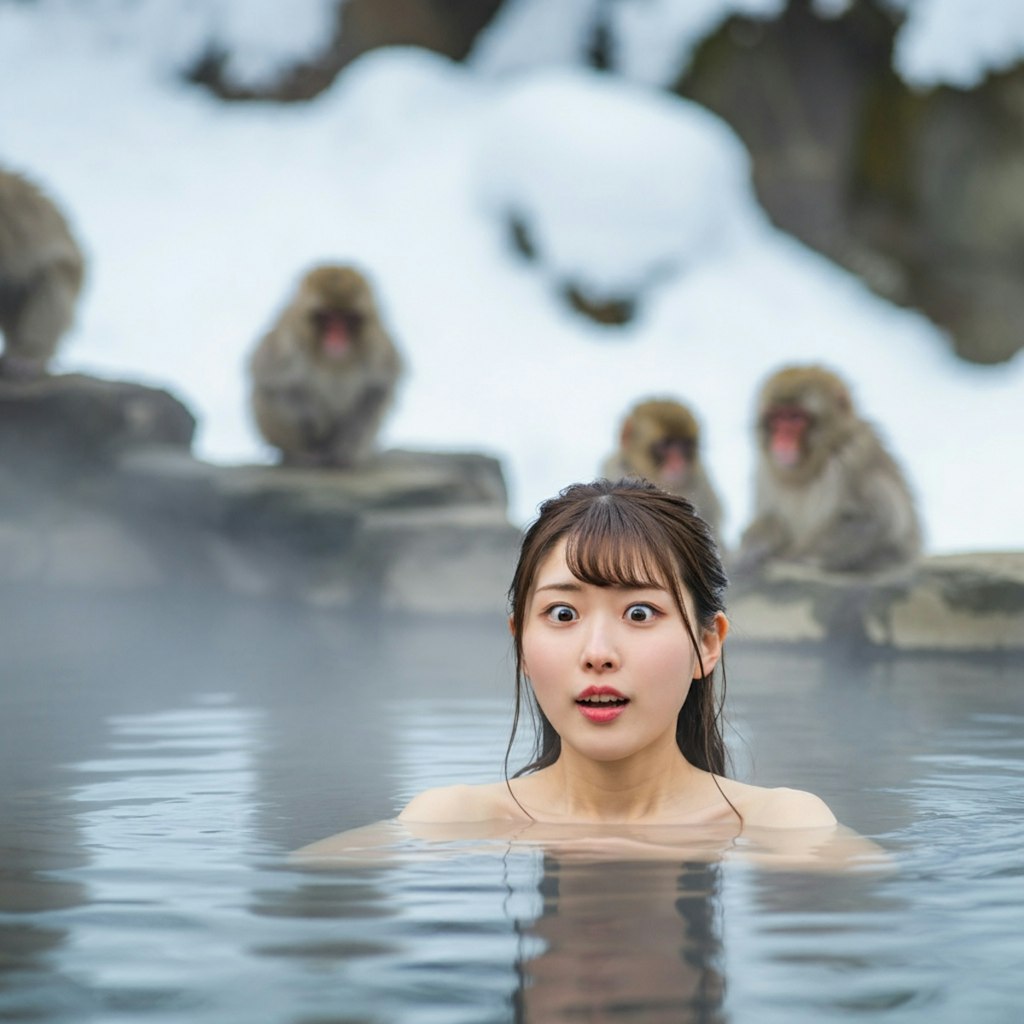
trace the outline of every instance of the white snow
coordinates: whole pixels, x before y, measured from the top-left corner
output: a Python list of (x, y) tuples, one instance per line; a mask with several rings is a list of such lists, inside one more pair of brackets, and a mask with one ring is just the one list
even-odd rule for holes
[(1024, 4), (1019, 0), (890, 0), (897, 7), (908, 7), (908, 19), (898, 34), (893, 57), (894, 67), (907, 82), (922, 88), (944, 84), (969, 89), (981, 83), (988, 73), (1005, 70), (1020, 62), (1024, 53)]
[[(92, 262), (83, 303), (56, 366), (171, 387), (201, 417), (196, 453), (217, 462), (270, 460), (247, 415), (245, 364), (250, 351), (304, 268), (320, 260), (354, 260), (370, 273), (410, 370), (383, 439), (389, 445), (485, 450), (502, 457), (511, 484), (514, 517), (526, 520), (541, 500), (571, 481), (592, 477), (617, 436), (620, 416), (637, 397), (669, 392), (693, 404), (705, 426), (707, 460), (727, 507), (727, 538), (734, 540), (751, 510), (751, 402), (761, 376), (785, 361), (822, 360), (849, 377), (864, 413), (881, 425), (918, 494), (931, 551), (1024, 547), (1024, 486), (1017, 449), (1024, 425), (1024, 359), (987, 369), (960, 363), (928, 320), (872, 297), (856, 280), (770, 227), (752, 199), (746, 154), (728, 128), (704, 110), (644, 87), (580, 69), (528, 69), (499, 76), (416, 50), (377, 51), (351, 65), (327, 94), (302, 106), (225, 105), (173, 78), (188, 54), (161, 0), (136, 3), (132, 39), (110, 29), (95, 12), (114, 0), (67, 6), (64, 0), (41, 0), (31, 5), (0, 3), (0, 162), (33, 173), (66, 208)], [(568, 278), (598, 293), (642, 285), (639, 315), (624, 328), (601, 327), (572, 312), (557, 293)], [(509, 244), (505, 214), (513, 206), (526, 214), (539, 242), (539, 260), (527, 263)], [(267, 40), (293, 9), (265, 7)], [(200, 50), (208, 38), (204, 30), (191, 37)]]
[(275, 0), (40, 0), (32, 4), (21, 4), (16, 0), (0, 0), (0, 44), (5, 50), (20, 42), (23, 54), (26, 46), (101, 43), (109, 52), (123, 50), (172, 76), (209, 51), (225, 55), (224, 75), (235, 84), (244, 85), (273, 81), (284, 68), (324, 51), (333, 39), (336, 13), (345, 0), (290, 0), (286, 6)]
[[(529, 0), (507, 0), (497, 18), (478, 40), (469, 62), (483, 72), (499, 75), (542, 66), (585, 63), (595, 25), (602, 23), (609, 34), (616, 73), (647, 84), (668, 85), (686, 68), (697, 45), (734, 14), (769, 21), (786, 7), (786, 0)], [(894, 67), (909, 84), (922, 88), (945, 84), (967, 89), (976, 85), (990, 72), (1004, 70), (1024, 58), (1024, 4), (1019, 0), (877, 0), (900, 17), (894, 49)], [(814, 9), (822, 18), (841, 16), (851, 5), (851, 0), (814, 0)]]
[(748, 156), (730, 128), (698, 105), (607, 77), (576, 70), (541, 70), (505, 84), (489, 105), (480, 143), (479, 187), (495, 223), (511, 212), (527, 219), (546, 279), (583, 285), (588, 293), (624, 294), (740, 244), (739, 238), (762, 218), (750, 190)]
[(470, 65), (485, 73), (499, 75), (545, 66), (584, 63), (595, 27), (602, 22), (611, 35), (615, 68), (618, 73), (645, 84), (668, 85), (689, 61), (695, 47), (733, 13), (762, 18), (774, 17), (785, 7), (785, 0), (626, 0), (609, 3), (604, 0), (508, 0), (495, 19), (481, 34), (470, 56)]

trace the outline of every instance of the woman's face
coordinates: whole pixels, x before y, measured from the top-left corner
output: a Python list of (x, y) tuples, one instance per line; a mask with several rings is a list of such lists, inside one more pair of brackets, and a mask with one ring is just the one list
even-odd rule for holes
[[(670, 590), (662, 586), (640, 588), (599, 587), (574, 578), (567, 565), (563, 538), (540, 565), (526, 609), (522, 635), (524, 669), (543, 712), (561, 738), (563, 746), (597, 761), (613, 761), (662, 745), (675, 747), (676, 718), (694, 680), (702, 674), (697, 655)], [(706, 674), (717, 663), (726, 627), (725, 617), (719, 614), (714, 628), (702, 636), (701, 655)]]

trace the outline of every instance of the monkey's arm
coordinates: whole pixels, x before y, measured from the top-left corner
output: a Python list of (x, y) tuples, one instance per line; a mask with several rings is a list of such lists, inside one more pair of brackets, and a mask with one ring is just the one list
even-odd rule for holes
[(369, 454), (378, 428), (392, 396), (392, 388), (381, 384), (372, 384), (366, 388), (348, 412), (335, 418), (330, 427), (329, 434), (319, 439), (318, 443), (329, 456), (329, 461), (339, 467), (351, 466)]
[(918, 553), (919, 537), (915, 514), (909, 492), (898, 478), (888, 473), (879, 472), (867, 476), (858, 492), (849, 495), (841, 507), (838, 516), (820, 540), (818, 548), (821, 567), (829, 571), (850, 572), (878, 570), (907, 561)]
[(878, 549), (883, 537), (882, 525), (877, 516), (864, 509), (850, 508), (841, 513), (828, 532), (821, 540), (819, 561), (822, 568), (828, 571), (844, 572), (865, 570), (876, 567)]

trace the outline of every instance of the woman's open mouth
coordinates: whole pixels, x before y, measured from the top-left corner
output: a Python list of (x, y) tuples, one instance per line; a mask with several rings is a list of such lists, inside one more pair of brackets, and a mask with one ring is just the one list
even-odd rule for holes
[(600, 724), (611, 722), (621, 714), (629, 703), (629, 699), (610, 687), (589, 687), (581, 693), (576, 700), (576, 704), (580, 711), (588, 720)]

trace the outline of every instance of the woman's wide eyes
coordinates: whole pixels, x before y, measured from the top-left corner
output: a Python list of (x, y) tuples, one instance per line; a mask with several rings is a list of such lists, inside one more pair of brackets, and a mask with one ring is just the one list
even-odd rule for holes
[[(629, 606), (626, 610), (624, 617), (627, 621), (635, 623), (644, 623), (653, 621), (657, 616), (657, 611), (651, 606), (640, 602)], [(545, 613), (549, 620), (559, 623), (568, 623), (576, 621), (579, 617), (578, 612), (572, 606), (560, 604), (549, 607)]]
[(571, 607), (567, 605), (555, 605), (548, 609), (547, 614), (548, 618), (556, 622), (572, 622), (578, 617), (576, 611)]
[(634, 604), (627, 609), (626, 618), (631, 622), (648, 622), (653, 620), (656, 616), (656, 612), (651, 606), (644, 604)]

